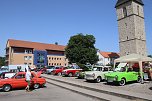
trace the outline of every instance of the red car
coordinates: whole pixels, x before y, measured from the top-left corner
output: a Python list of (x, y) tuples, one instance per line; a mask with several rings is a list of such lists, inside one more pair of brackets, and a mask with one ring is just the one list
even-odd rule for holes
[(56, 75), (61, 76), (64, 69), (65, 71), (66, 67), (59, 67), (53, 70), (53, 74)]
[[(12, 78), (4, 79), (0, 79), (0, 89), (1, 87), (3, 91), (7, 91), (5, 92), (12, 90), (10, 89), (21, 88), (25, 88), (27, 86), (27, 82), (25, 80), (25, 72), (19, 72), (15, 74)], [(36, 89), (40, 87), (40, 86), (43, 87), (45, 85), (46, 81), (44, 78), (40, 77), (40, 73), (38, 74), (33, 73), (35, 72), (31, 72), (32, 74), (31, 86)]]
[(63, 69), (62, 75), (65, 76), (70, 76), (68, 77), (77, 76), (78, 75), (81, 70), (82, 72), (82, 69), (65, 69), (64, 71)]

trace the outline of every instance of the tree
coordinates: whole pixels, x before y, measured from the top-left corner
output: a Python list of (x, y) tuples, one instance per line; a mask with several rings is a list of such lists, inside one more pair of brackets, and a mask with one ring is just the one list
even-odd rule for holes
[(5, 57), (0, 57), (0, 67), (5, 65)]
[(94, 46), (95, 42), (95, 37), (92, 35), (84, 35), (81, 33), (79, 34), (78, 34), (74, 36), (71, 37), (65, 50), (66, 57), (67, 57), (70, 63), (75, 63), (84, 64), (88, 63), (93, 64), (97, 62), (98, 61), (97, 50)]
[(58, 42), (55, 42), (55, 45), (58, 45)]

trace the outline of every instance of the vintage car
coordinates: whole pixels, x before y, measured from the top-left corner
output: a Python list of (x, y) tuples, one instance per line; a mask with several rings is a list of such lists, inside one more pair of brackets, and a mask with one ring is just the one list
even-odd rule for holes
[(56, 67), (54, 66), (48, 66), (46, 70), (46, 74), (51, 74), (52, 72)]
[(114, 72), (105, 74), (105, 78), (107, 82), (107, 83), (114, 82), (118, 83), (120, 86), (123, 86), (127, 83), (125, 82), (134, 81), (141, 82), (141, 76), (139, 74), (141, 73), (133, 71), (133, 69), (126, 66), (124, 67), (122, 67), (118, 70)]
[[(0, 79), (0, 89), (1, 87), (3, 91), (7, 92), (11, 90), (12, 89), (21, 88), (25, 88), (27, 85), (27, 83), (25, 79), (25, 72), (17, 72), (12, 78), (4, 79)], [(40, 77), (40, 73), (39, 75), (33, 72), (32, 73), (31, 87), (35, 88), (36, 89), (40, 87), (40, 86), (43, 87), (45, 85), (46, 81), (44, 78)]]
[(79, 72), (76, 73), (78, 74), (76, 74), (79, 80), (80, 79), (84, 79), (85, 73), (85, 72), (90, 71), (94, 70), (93, 69), (93, 65), (83, 65), (80, 67), (84, 69), (83, 70)]
[(94, 81), (98, 83), (105, 79), (104, 73), (105, 75), (105, 73), (114, 72), (112, 71), (110, 66), (97, 66), (99, 67), (95, 67), (94, 66), (93, 71), (91, 71), (85, 72), (85, 77), (86, 81)]
[(52, 71), (54, 76), (55, 75), (61, 76), (63, 71), (64, 70), (68, 68), (62, 66), (58, 68), (57, 68)]
[(79, 68), (75, 68), (71, 67), (73, 68), (63, 70), (62, 75), (63, 76), (67, 76), (72, 77), (73, 76), (77, 76), (77, 74), (81, 71), (83, 70)]
[(95, 70), (93, 69), (97, 67), (94, 66), (89, 66), (91, 67), (87, 67), (87, 69), (83, 69), (80, 73), (79, 71), (77, 75), (78, 79), (84, 79), (85, 77), (85, 73), (90, 72), (88, 71), (92, 71)]

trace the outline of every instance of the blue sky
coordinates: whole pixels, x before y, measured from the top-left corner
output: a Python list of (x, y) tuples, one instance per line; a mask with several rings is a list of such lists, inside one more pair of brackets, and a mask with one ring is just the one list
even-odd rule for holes
[[(67, 45), (70, 36), (76, 35), (77, 33), (90, 34), (94, 35), (96, 39), (95, 47), (103, 51), (115, 52), (119, 52), (119, 43), (116, 11), (114, 7), (117, 0), (0, 0), (0, 56), (5, 56), (5, 48), (7, 40), (10, 39), (24, 40), (29, 41), (45, 43), (49, 43), (53, 44), (57, 42), (61, 45)], [(152, 0), (143, 0), (144, 4), (145, 4), (144, 8), (145, 20), (145, 28), (146, 32), (147, 46), (148, 54), (152, 54), (152, 27), (151, 29), (152, 23)]]

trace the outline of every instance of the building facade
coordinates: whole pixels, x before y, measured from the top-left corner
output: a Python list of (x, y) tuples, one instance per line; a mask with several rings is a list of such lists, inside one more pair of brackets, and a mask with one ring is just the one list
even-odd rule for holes
[(68, 66), (68, 58), (67, 60), (64, 53), (65, 51), (65, 46), (52, 44), (48, 44), (35, 42), (24, 41), (18, 40), (10, 39), (7, 41), (6, 48), (6, 63), (7, 65), (11, 65), (26, 64), (30, 66)]
[(107, 65), (113, 65), (114, 64), (114, 60), (118, 58), (119, 58), (119, 54), (114, 52), (108, 52), (98, 51), (97, 54), (99, 58), (99, 62), (98, 60), (97, 64), (106, 66)]
[(116, 9), (118, 21), (119, 40), (120, 56), (123, 56), (128, 55), (133, 53), (140, 54), (140, 55), (147, 56), (146, 43), (145, 27), (144, 22), (144, 13), (143, 8), (144, 4), (143, 4), (142, 0), (118, 0), (115, 7)]

